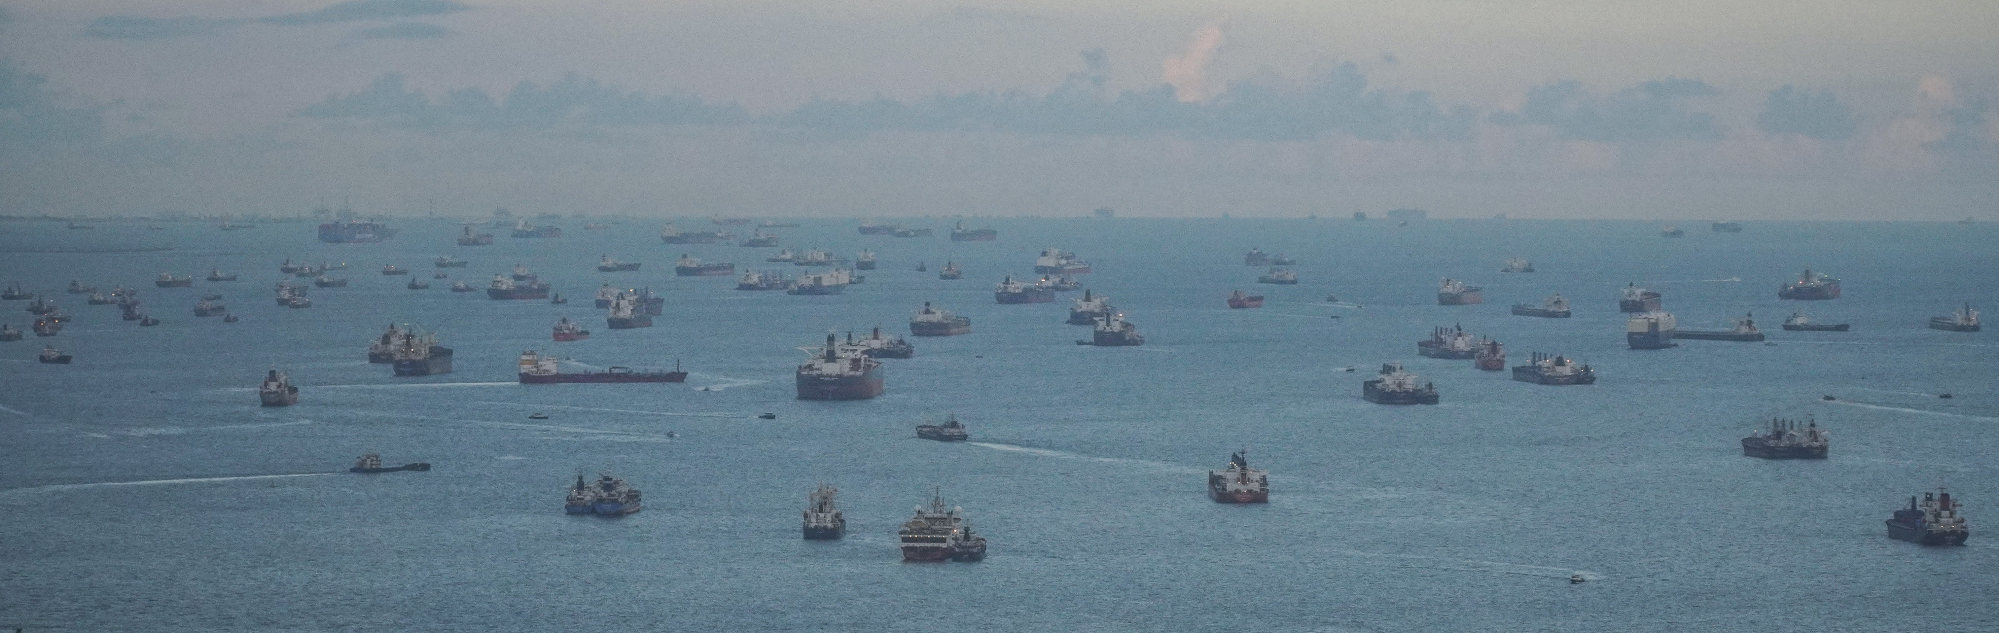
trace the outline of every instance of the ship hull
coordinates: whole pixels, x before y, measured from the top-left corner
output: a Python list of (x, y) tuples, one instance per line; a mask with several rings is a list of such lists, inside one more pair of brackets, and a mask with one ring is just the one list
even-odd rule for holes
[(441, 354), (434, 347), (430, 357), (425, 359), (394, 360), (392, 364), (395, 376), (420, 376), (444, 374), (452, 372), (452, 356), (448, 350)]
[(675, 272), (677, 276), (734, 276), (734, 264), (714, 264), (712, 265), (690, 266), (676, 266)]
[(970, 333), (972, 329), (970, 323), (912, 323), (910, 327), (912, 335), (929, 337), (962, 335)]
[(676, 371), (634, 371), (630, 372), (609, 371), (599, 372), (542, 375), (522, 373), (518, 374), (520, 384), (613, 383), (683, 383), (687, 376), (686, 372)]
[[(1260, 296), (1253, 296), (1241, 298), (1231, 298), (1227, 300), (1228, 307), (1232, 309), (1238, 309), (1259, 308), (1263, 306), (1264, 298)], [(1076, 322), (1072, 316), (1071, 323)]]
[(992, 241), (996, 240), (997, 234), (997, 230), (976, 230), (972, 231), (955, 231), (951, 233), (951, 240), (959, 242), (976, 241)]
[(1060, 275), (1066, 274), (1068, 275), (1092, 273), (1092, 268), (1086, 265), (1082, 266), (1071, 265), (1059, 266), (1037, 265), (1034, 269), (1037, 274)]
[(490, 299), (497, 300), (522, 300), (547, 299), (550, 291), (547, 287), (530, 288), (500, 289), (490, 288), (486, 291)]
[(1627, 344), (1630, 349), (1665, 349), (1677, 346), (1672, 342), (1673, 332), (1627, 332)]
[(70, 364), (73, 356), (65, 354), (53, 357), (39, 356), (38, 361), (44, 364)]
[(626, 263), (609, 266), (600, 265), (596, 268), (601, 272), (612, 272), (639, 271), (641, 263)]
[(1477, 369), (1485, 371), (1500, 371), (1505, 369), (1505, 364), (1506, 360), (1504, 356), (1496, 357), (1477, 357), (1474, 364)]
[[(1284, 285), (1295, 285), (1299, 282), (1294, 278), (1285, 278), (1259, 277), (1257, 283), (1265, 284)], [(1478, 303), (1478, 301), (1473, 301), (1470, 303)]]
[(1437, 298), (1438, 305), (1462, 305), (1483, 304), (1482, 292), (1476, 291), (1470, 291), (1461, 293), (1438, 293)]
[(329, 223), (318, 226), (318, 240), (328, 243), (367, 243), (380, 242), (396, 232), (374, 223)]
[(1681, 339), (1730, 341), (1739, 342), (1758, 342), (1766, 340), (1766, 336), (1760, 332), (1742, 333), (1727, 331), (1680, 330), (1674, 333), (1674, 338)]
[(903, 560), (907, 562), (945, 562), (952, 559), (953, 553), (949, 548), (924, 546), (902, 546)]
[(592, 512), (599, 516), (625, 516), (640, 511), (643, 507), (638, 503), (631, 503), (598, 501), (592, 504)]
[(1783, 324), (1782, 329), (1788, 331), (1831, 331), (1844, 332), (1850, 330), (1850, 324), (1806, 324), (1802, 325), (1792, 324)]
[(812, 285), (798, 285), (791, 288), (786, 291), (788, 295), (799, 296), (819, 296), (840, 294), (846, 285), (822, 285), (814, 284)]
[(571, 342), (585, 339), (589, 337), (589, 331), (574, 333), (556, 333), (552, 335), (553, 340), (557, 342)]
[(1210, 499), (1217, 503), (1234, 504), (1268, 503), (1268, 490), (1252, 491), (1230, 491), (1212, 486), (1209, 491)]
[(165, 280), (155, 280), (155, 286), (161, 288), (184, 287), (191, 287), (192, 283), (192, 278), (187, 279)]
[(1419, 355), (1433, 358), (1462, 360), (1475, 358), (1477, 349), (1468, 349), (1460, 350), (1445, 348), (1425, 341), (1418, 343), (1418, 351)]
[(1742, 444), (1742, 449), (1744, 456), (1768, 459), (1824, 459), (1828, 457), (1829, 446), (1773, 446), (1749, 439), (1743, 439)]
[(1401, 392), (1382, 390), (1377, 387), (1378, 381), (1366, 381), (1363, 386), (1363, 398), (1368, 402), (1379, 404), (1397, 405), (1438, 404), (1440, 397), (1433, 391), (1417, 391)]
[(1942, 531), (1925, 529), (1918, 525), (1914, 525), (1887, 520), (1886, 524), (1890, 538), (1934, 546), (1963, 546), (1968, 538), (1968, 531)]
[(1567, 385), (1586, 385), (1593, 384), (1597, 378), (1592, 374), (1576, 374), (1557, 376), (1544, 374), (1535, 367), (1531, 366), (1519, 366), (1513, 368), (1513, 379), (1517, 381), (1546, 385), (1562, 386)]
[(1778, 294), (1780, 299), (1789, 300), (1832, 300), (1841, 297), (1841, 291), (1839, 285), (1830, 285), (1818, 287), (1796, 287), (1788, 286), (1781, 288)]
[(1073, 325), (1094, 325), (1097, 320), (1105, 318), (1110, 314), (1103, 312), (1085, 312), (1072, 310), (1066, 323)]
[(264, 407), (282, 407), (297, 404), (298, 394), (295, 387), (285, 392), (259, 392), (260, 404)]
[(1547, 318), (1571, 318), (1571, 310), (1554, 310), (1524, 305), (1514, 305), (1511, 309), (1511, 314), (1521, 316), (1525, 316)]
[(967, 441), (968, 435), (962, 432), (956, 433), (952, 433), (922, 429), (918, 429), (917, 436), (920, 439), (948, 442), (957, 441)]
[(414, 472), (422, 472), (430, 470), (430, 464), (426, 463), (412, 463), (397, 466), (366, 468), (362, 467), (356, 467), (350, 468), (350, 472), (365, 474), (375, 474), (380, 473), (409, 471)]
[(994, 296), (997, 303), (1002, 304), (1024, 304), (1053, 302), (1055, 294), (1051, 291), (1039, 291), (1031, 290), (1024, 292), (995, 292)]
[(566, 504), (564, 507), (565, 513), (571, 515), (586, 515), (594, 513), (591, 505), (587, 504)]
[(839, 527), (821, 526), (815, 526), (807, 525), (802, 528), (802, 535), (805, 540), (836, 540), (841, 539), (844, 535), (844, 528)]
[(647, 315), (640, 315), (631, 317), (607, 317), (607, 327), (610, 329), (631, 329), (651, 327), (653, 325), (651, 317)]
[(1138, 346), (1143, 345), (1144, 341), (1143, 335), (1124, 335), (1116, 333), (1094, 332), (1092, 339), (1085, 341), (1078, 340), (1078, 343), (1096, 346)]
[(1980, 332), (1980, 324), (1964, 324), (1958, 323), (1951, 319), (1939, 317), (1940, 318), (1933, 318), (1929, 323), (1929, 328), (1938, 330), (1958, 332)]
[(796, 398), (803, 400), (855, 400), (870, 399), (881, 395), (885, 390), (884, 381), (877, 369), (858, 376), (848, 376), (825, 378), (814, 376), (800, 375), (796, 377)]

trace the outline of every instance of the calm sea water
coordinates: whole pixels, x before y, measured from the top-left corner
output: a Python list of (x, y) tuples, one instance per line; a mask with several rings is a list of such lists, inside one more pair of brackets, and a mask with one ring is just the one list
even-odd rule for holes
[[(384, 244), (320, 245), (304, 223), (226, 232), (195, 224), (0, 227), (0, 278), (56, 298), (76, 319), (53, 343), (77, 357), (70, 367), (35, 364), (36, 336), (0, 349), (0, 625), (36, 630), (808, 630), (1661, 631), (1992, 630), (1999, 627), (1999, 521), (1998, 339), (1923, 328), (1958, 304), (1999, 305), (1999, 228), (1984, 224), (1749, 223), (1745, 232), (1660, 239), (1657, 225), (1630, 222), (1253, 220), (995, 220), (999, 242), (950, 243), (936, 218), (937, 237), (858, 236), (849, 220), (775, 230), (790, 249), (877, 250), (882, 267), (838, 297), (735, 292), (732, 278), (672, 278), (678, 254), (758, 268), (774, 249), (659, 244), (653, 220), (588, 231), (567, 219), (565, 237), (458, 248), (453, 222), (405, 220)], [(916, 359), (887, 361), (887, 395), (868, 402), (794, 401), (790, 369), (828, 331), (899, 332), (923, 300), (974, 319), (973, 335), (916, 341)], [(1110, 297), (1149, 338), (1142, 348), (1076, 347), (1087, 328), (1063, 324), (1068, 303), (995, 306), (989, 292), (1003, 275), (1028, 276), (1038, 249), (1071, 249), (1097, 266), (1085, 285)], [(1516, 363), (1535, 350), (1581, 357), (1600, 372), (1594, 387), (1540, 387), (1413, 352), (1432, 326), (1455, 325), (1502, 340)], [(1725, 328), (1730, 317), (1753, 310), (1772, 344), (1687, 341), (1672, 351), (1625, 350), (1615, 294), (1633, 280), (1660, 291), (1683, 328)], [(982, 564), (901, 564), (893, 532), (936, 487), (992, 540)], [(513, 365), (522, 349), (550, 350), (595, 365), (685, 364), (687, 385), (516, 385)], [(1886, 538), (1882, 520), (1909, 496), (1942, 483), (1964, 502), (1974, 533), (1967, 548), (1925, 548)], [(404, 379), (365, 361), (364, 344), (391, 321), (433, 329), (457, 352), (454, 374)], [(1736, 441), (1769, 415), (1813, 416), (1833, 434), (1832, 458), (1819, 463), (1744, 459)], [(571, 477), (618, 474), (646, 492), (646, 510), (618, 521), (565, 516), (558, 505)], [(1205, 500), (1204, 473), (1241, 447), (1272, 474), (1272, 503), (1249, 508)], [(313, 309), (279, 309), (269, 291), (282, 259), (351, 263), (349, 288), (313, 290)], [(1399, 361), (1438, 384), (1440, 406), (1391, 408), (1362, 402), (1359, 383), (1382, 361)], [(669, 301), (652, 329), (607, 331), (589, 298), (600, 283), (652, 287)], [(445, 289), (456, 278), (481, 283), (522, 262), (573, 303), (498, 302)], [(797, 531), (806, 493), (819, 481), (839, 485), (850, 529), (843, 542), (802, 542)], [(70, 280), (135, 287), (160, 326), (143, 329), (60, 289)], [(1806, 266), (1844, 278), (1844, 299), (1782, 303), (1774, 289)], [(1240, 256), (1251, 247), (1298, 257), (1299, 286), (1257, 286)], [(270, 367), (288, 371), (303, 391), (297, 407), (259, 409), (253, 387)], [(914, 439), (912, 425), (948, 412), (968, 423), (974, 441), (947, 445)], [(375, 271), (392, 262), (427, 278), (446, 253), (473, 262), (422, 292)], [(1558, 291), (1576, 304), (1572, 320), (1511, 317), (1506, 307)], [(1486, 305), (1437, 307), (1433, 289), (1447, 275), (1485, 286)], [(372, 477), (341, 472), (366, 451), (436, 469)], [(1782, 333), (1775, 324), (1800, 307), (1821, 321), (1853, 323), (1851, 333)], [(221, 292), (241, 323), (191, 316), (198, 294)], [(594, 326), (590, 340), (555, 345), (547, 330), (560, 315)], [(1262, 310), (1227, 310), (1222, 299), (1237, 287), (1270, 297)], [(193, 289), (154, 289), (149, 280), (164, 270), (198, 277)], [(640, 273), (597, 273), (599, 255), (645, 263)], [(1498, 274), (1505, 257), (1531, 258), (1539, 273)], [(210, 267), (243, 273), (239, 283), (200, 282)], [(0, 320), (24, 328), (31, 318), (12, 300)], [(935, 278), (946, 259), (966, 269), (961, 282)]]

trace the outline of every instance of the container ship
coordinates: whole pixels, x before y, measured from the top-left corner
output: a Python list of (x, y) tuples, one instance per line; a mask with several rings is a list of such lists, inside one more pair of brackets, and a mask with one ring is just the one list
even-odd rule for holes
[(490, 300), (528, 300), (549, 298), (550, 285), (531, 275), (527, 279), (519, 281), (504, 275), (497, 275), (485, 290)]
[(601, 256), (600, 262), (596, 265), (599, 272), (614, 272), (637, 271), (641, 268), (641, 263), (637, 262), (621, 262), (610, 257), (606, 254)]
[(562, 233), (561, 228), (550, 226), (537, 226), (530, 224), (523, 218), (517, 222), (511, 233), (512, 238), (553, 238), (560, 237)]
[(1535, 268), (1528, 260), (1520, 258), (1509, 258), (1498, 272), (1505, 273), (1528, 273), (1535, 272)]
[(354, 466), (349, 468), (349, 472), (368, 474), (409, 471), (418, 472), (430, 471), (430, 464), (422, 462), (409, 463), (398, 466), (384, 466), (379, 455), (374, 453), (368, 453), (358, 457)]
[(392, 356), (393, 373), (397, 376), (423, 376), (450, 373), (452, 369), (453, 350), (437, 344), (436, 335), (427, 333), (419, 334), (407, 330), (397, 343)]
[(843, 538), (845, 526), (844, 516), (834, 503), (839, 490), (831, 485), (822, 484), (808, 495), (808, 506), (803, 513), (803, 539), (808, 540), (833, 540)]
[(1981, 329), (1978, 311), (1971, 308), (1968, 302), (1948, 316), (1934, 317), (1929, 320), (1928, 327), (1932, 329), (1959, 332), (1977, 332)]
[(678, 362), (674, 370), (656, 369), (637, 369), (621, 366), (613, 366), (600, 371), (562, 371), (560, 365), (564, 359), (539, 354), (533, 350), (523, 351), (518, 363), (518, 380), (522, 384), (611, 383), (680, 383), (685, 381), (687, 373), (679, 369)]
[(1432, 383), (1424, 382), (1419, 385), (1420, 376), (1404, 371), (1400, 363), (1384, 363), (1377, 377), (1363, 381), (1363, 397), (1366, 401), (1381, 404), (1405, 405), (1410, 404), (1437, 404), (1440, 399), (1437, 391)]
[(318, 240), (328, 243), (367, 243), (380, 242), (393, 235), (395, 231), (378, 222), (355, 220), (350, 212), (343, 212), (340, 219), (333, 222), (318, 225)]
[(881, 362), (856, 352), (842, 353), (834, 335), (828, 333), (823, 351), (817, 352), (804, 363), (798, 366), (795, 372), (797, 398), (805, 400), (851, 400), (868, 399), (881, 395), (885, 389)]
[(1511, 314), (1515, 315), (1548, 318), (1570, 318), (1572, 313), (1569, 302), (1559, 294), (1554, 294), (1544, 300), (1542, 304), (1538, 306), (1526, 304), (1515, 304), (1511, 306)]
[(494, 243), (494, 235), (489, 233), (475, 232), (472, 225), (468, 224), (463, 227), (461, 235), (456, 239), (456, 243), (461, 246), (479, 246), (490, 245)]
[(998, 237), (996, 229), (988, 228), (966, 229), (963, 220), (958, 220), (950, 234), (950, 239), (957, 242), (974, 241), (994, 241)]
[(1222, 470), (1210, 470), (1208, 477), (1208, 496), (1216, 503), (1243, 504), (1248, 503), (1267, 503), (1270, 490), (1266, 470), (1251, 468), (1247, 463), (1245, 451), (1238, 451), (1231, 454), (1229, 466)]
[(1912, 495), (1908, 508), (1895, 511), (1891, 519), (1886, 521), (1889, 536), (1894, 539), (1919, 543), (1925, 545), (1944, 545), (1963, 546), (1968, 538), (1969, 532), (1965, 519), (1958, 513), (1962, 506), (1952, 499), (1948, 492), (1940, 490), (1935, 493), (1925, 492), (1920, 503)]
[(675, 272), (677, 276), (734, 276), (734, 265), (730, 263), (716, 263), (704, 264), (698, 259), (684, 254), (676, 261)]
[(1574, 360), (1561, 355), (1549, 355), (1536, 352), (1532, 354), (1529, 364), (1513, 367), (1513, 380), (1544, 385), (1591, 385), (1597, 380), (1593, 370), (1588, 364), (1577, 364)]
[(298, 400), (298, 388), (290, 383), (288, 376), (272, 368), (258, 388), (260, 402), (262, 407), (281, 407), (296, 404)]
[(1085, 290), (1084, 296), (1074, 300), (1074, 304), (1071, 308), (1066, 323), (1073, 325), (1094, 325), (1097, 320), (1108, 317), (1115, 312), (1115, 308), (1110, 304), (1108, 298), (1100, 295), (1093, 295), (1091, 291)]
[(1455, 359), (1472, 359), (1478, 352), (1477, 343), (1471, 335), (1458, 326), (1453, 328), (1437, 327), (1430, 338), (1417, 343), (1419, 355), (1432, 358)]
[(607, 313), (606, 320), (608, 329), (631, 329), (652, 327), (652, 317), (640, 308), (636, 297), (625, 293), (619, 293), (614, 299)]
[(1445, 278), (1440, 284), (1437, 294), (1437, 301), (1439, 305), (1462, 305), (1479, 304), (1483, 302), (1481, 287), (1468, 285), (1461, 281)]
[(1755, 324), (1752, 314), (1747, 314), (1743, 317), (1734, 319), (1732, 327), (1727, 330), (1679, 330), (1674, 333), (1674, 338), (1680, 339), (1713, 340), (1747, 342), (1757, 342), (1764, 341), (1766, 337)]
[(867, 336), (856, 340), (850, 331), (846, 340), (842, 345), (843, 351), (855, 351), (872, 358), (881, 359), (905, 359), (912, 358), (915, 350), (913, 345), (900, 337), (890, 338), (883, 334), (878, 326)]
[(725, 233), (705, 231), (682, 232), (677, 230), (673, 224), (667, 224), (661, 230), (659, 236), (663, 243), (674, 244), (708, 244), (726, 240), (729, 236)]
[(392, 363), (395, 349), (407, 331), (392, 323), (379, 338), (369, 344), (367, 352), (367, 358), (370, 363), (383, 364)]
[(1815, 421), (1809, 420), (1802, 426), (1791, 420), (1773, 417), (1769, 421), (1768, 431), (1756, 431), (1741, 440), (1742, 451), (1745, 456), (1771, 459), (1827, 459), (1829, 446), (1829, 435), (1817, 427)]
[(975, 534), (969, 522), (963, 515), (962, 508), (953, 507), (947, 509), (940, 495), (935, 494), (927, 507), (918, 506), (914, 516), (899, 529), (898, 537), (904, 562), (936, 562), (951, 561), (974, 562), (984, 559), (986, 551), (986, 540)]
[(1788, 331), (1849, 331), (1851, 325), (1846, 323), (1834, 324), (1813, 323), (1803, 312), (1794, 312), (1781, 325), (1782, 329)]
[(933, 308), (930, 302), (925, 302), (922, 308), (910, 319), (910, 329), (913, 336), (953, 336), (971, 332), (971, 320), (967, 317), (955, 316), (948, 312)]
[(1676, 329), (1676, 320), (1672, 314), (1664, 311), (1654, 311), (1635, 315), (1627, 320), (1627, 343), (1630, 349), (1663, 349), (1677, 346), (1673, 341)]
[(1489, 339), (1483, 339), (1477, 346), (1478, 351), (1473, 358), (1475, 367), (1480, 370), (1489, 371), (1499, 371), (1506, 368), (1506, 355), (1503, 347), (1499, 342)]
[(1092, 271), (1090, 264), (1078, 258), (1072, 253), (1053, 248), (1043, 250), (1037, 258), (1034, 271), (1039, 274), (1084, 274)]
[(994, 296), (997, 303), (1002, 304), (1019, 304), (1052, 302), (1054, 298), (1054, 291), (1047, 287), (1021, 283), (1013, 280), (1008, 275), (1002, 282), (996, 286)]
[(1092, 338), (1077, 340), (1077, 345), (1108, 346), (1142, 346), (1146, 338), (1137, 331), (1136, 325), (1124, 319), (1122, 314), (1113, 313), (1097, 321), (1092, 333)]
[(1636, 286), (1635, 283), (1628, 283), (1626, 288), (1622, 289), (1619, 304), (1620, 311), (1626, 313), (1647, 313), (1661, 310), (1662, 306), (1661, 296), (1658, 292)]
[(1809, 269), (1805, 269), (1797, 280), (1781, 285), (1778, 293), (1779, 299), (1794, 300), (1831, 300), (1841, 297), (1841, 287), (1839, 279), (1816, 273)]
[[(1234, 290), (1226, 300), (1227, 306), (1232, 309), (1240, 309), (1259, 308), (1263, 306), (1264, 300), (1263, 295), (1249, 295), (1239, 290)], [(1073, 309), (1071, 322), (1074, 323)]]
[(926, 439), (938, 441), (964, 441), (968, 439), (968, 433), (965, 427), (955, 419), (955, 415), (948, 415), (942, 423), (920, 424), (916, 426), (916, 434), (919, 439)]
[(1294, 285), (1298, 283), (1298, 278), (1296, 272), (1288, 269), (1278, 268), (1271, 268), (1264, 274), (1258, 277), (1257, 283), (1282, 285)]

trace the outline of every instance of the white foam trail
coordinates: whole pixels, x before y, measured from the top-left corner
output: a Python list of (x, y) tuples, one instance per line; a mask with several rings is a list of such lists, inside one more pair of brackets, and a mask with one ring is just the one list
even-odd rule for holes
[(1003, 451), (1024, 453), (1038, 456), (1081, 461), (1118, 464), (1176, 473), (1202, 473), (1200, 469), (1169, 463), (1122, 458), (1090, 456), (1054, 450), (1014, 445), (982, 442), (965, 442), (968, 445)]
[(1982, 420), (1999, 420), (1999, 418), (1934, 411), (1910, 408), (1885, 406), (1842, 400), (1829, 401), (1833, 404), (1880, 410), (1904, 412), (1960, 418)]
[(1402, 554), (1396, 554), (1350, 550), (1330, 550), (1329, 553), (1349, 555), (1359, 557), (1388, 558), (1423, 561), (1460, 565), (1465, 567), (1428, 567), (1434, 569), (1465, 571), (1473, 571), (1545, 577), (1566, 578), (1572, 575), (1580, 575), (1586, 580), (1600, 580), (1602, 576), (1594, 572), (1558, 567), (1489, 561)]
[(281, 427), (311, 424), (310, 419), (285, 422), (250, 424), (224, 425), (205, 427), (140, 427), (115, 432), (125, 435), (136, 437), (146, 437), (160, 435), (178, 435), (195, 431), (228, 430)]
[(546, 409), (618, 413), (661, 416), (666, 417), (701, 417), (728, 418), (747, 417), (747, 414), (719, 413), (694, 413), (638, 410), (560, 405), (535, 405), (512, 402), (478, 401), (479, 404), (514, 407), (525, 409)]
[(322, 472), (318, 473), (306, 473), (189, 478), (70, 484), (61, 484), (0, 490), (0, 495), (13, 494), (27, 494), (39, 492), (51, 492), (108, 487), (167, 485), (254, 480), (277, 479), (324, 476), (342, 474), (335, 472)]
[(690, 372), (690, 377), (699, 377), (721, 381), (716, 384), (706, 386), (701, 388), (710, 391), (718, 391), (730, 388), (750, 386), (768, 383), (769, 379), (750, 379), (734, 378), (723, 376), (715, 376)]
[(0, 405), (0, 411), (2, 411), (25, 417), (33, 417), (32, 414), (16, 409), (2, 405)]

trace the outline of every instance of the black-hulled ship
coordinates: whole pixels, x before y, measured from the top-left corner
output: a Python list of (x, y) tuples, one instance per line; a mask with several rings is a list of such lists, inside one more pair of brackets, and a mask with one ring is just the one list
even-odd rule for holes
[(1803, 312), (1795, 312), (1782, 323), (1782, 329), (1788, 331), (1849, 331), (1851, 325), (1844, 323), (1836, 324), (1814, 323)]
[(1246, 451), (1238, 451), (1231, 454), (1229, 466), (1225, 469), (1208, 471), (1208, 496), (1216, 503), (1242, 504), (1249, 503), (1267, 503), (1270, 490), (1267, 471), (1252, 468), (1247, 464)]
[(1570, 318), (1572, 313), (1569, 302), (1559, 294), (1554, 294), (1544, 300), (1542, 304), (1538, 306), (1526, 304), (1515, 304), (1511, 306), (1511, 314), (1516, 315), (1549, 318)]
[(1714, 340), (1744, 342), (1759, 342), (1765, 340), (1766, 336), (1757, 328), (1753, 319), (1753, 314), (1747, 314), (1743, 317), (1735, 319), (1730, 330), (1679, 330), (1674, 333), (1674, 338), (1679, 339)]
[(1631, 316), (1627, 321), (1627, 344), (1630, 349), (1662, 349), (1674, 347), (1673, 339), (1677, 329), (1676, 320), (1672, 314), (1664, 311), (1655, 311)]
[(1662, 306), (1662, 297), (1660, 293), (1637, 286), (1633, 283), (1628, 283), (1626, 288), (1622, 289), (1619, 301), (1619, 308), (1622, 313), (1644, 313), (1658, 311)]
[(953, 415), (947, 415), (945, 420), (939, 423), (922, 424), (916, 425), (916, 433), (918, 438), (940, 441), (964, 441), (968, 439), (968, 433), (964, 426)]
[(350, 468), (350, 472), (368, 474), (409, 471), (422, 472), (430, 470), (430, 464), (422, 462), (404, 464), (399, 466), (383, 466), (380, 456), (374, 453), (368, 453), (357, 458), (356, 464)]
[(1054, 291), (1049, 287), (1017, 282), (1007, 275), (1002, 283), (996, 286), (994, 296), (997, 303), (1002, 304), (1019, 304), (1052, 302), (1054, 298)]
[(1813, 420), (1806, 420), (1802, 426), (1794, 420), (1774, 417), (1769, 420), (1768, 431), (1755, 431), (1740, 441), (1744, 456), (1773, 459), (1823, 459), (1828, 456), (1829, 434), (1818, 428)]
[(984, 538), (973, 533), (970, 523), (965, 519), (961, 508), (946, 508), (940, 495), (935, 494), (927, 507), (919, 506), (913, 517), (898, 530), (898, 539), (904, 562), (937, 562), (950, 561), (973, 562), (984, 559), (987, 544)]
[(996, 241), (997, 233), (996, 229), (986, 228), (966, 229), (963, 220), (958, 220), (950, 233), (950, 240), (955, 241)]
[(1366, 401), (1381, 404), (1437, 404), (1440, 399), (1437, 391), (1432, 383), (1422, 382), (1419, 376), (1405, 371), (1399, 363), (1384, 363), (1377, 377), (1363, 381), (1363, 397)]
[(881, 332), (880, 327), (875, 327), (868, 336), (858, 339), (854, 338), (852, 332), (848, 333), (846, 342), (842, 344), (843, 348), (853, 350), (870, 357), (878, 359), (905, 359), (912, 358), (914, 354), (914, 346), (900, 337), (888, 337)]
[(1475, 339), (1460, 326), (1449, 328), (1436, 326), (1431, 337), (1417, 343), (1419, 355), (1432, 358), (1455, 359), (1471, 359), (1477, 354), (1478, 348)]
[(910, 320), (910, 329), (913, 336), (951, 336), (965, 334), (971, 332), (971, 320), (967, 317), (956, 316), (948, 312), (933, 308), (930, 302), (925, 302), (923, 306)]
[(1106, 318), (1115, 312), (1115, 308), (1109, 302), (1108, 298), (1100, 295), (1095, 295), (1089, 290), (1085, 290), (1085, 294), (1080, 298), (1074, 300), (1074, 304), (1071, 308), (1066, 323), (1073, 325), (1093, 325), (1100, 319)]
[(1468, 285), (1462, 281), (1446, 278), (1441, 281), (1437, 294), (1437, 301), (1439, 305), (1462, 305), (1479, 304), (1483, 302), (1482, 293), (1482, 287)]
[(289, 406), (297, 403), (299, 389), (290, 383), (288, 376), (272, 368), (258, 388), (258, 393), (261, 406), (266, 407), (276, 407)]
[(1593, 370), (1588, 364), (1578, 364), (1574, 360), (1562, 355), (1550, 355), (1536, 352), (1531, 355), (1529, 364), (1512, 367), (1513, 380), (1546, 385), (1585, 385), (1592, 384), (1597, 380)]
[(842, 538), (844, 534), (845, 522), (843, 514), (834, 503), (838, 492), (834, 486), (822, 484), (808, 496), (808, 506), (803, 513), (802, 530), (804, 540), (833, 540)]
[(857, 352), (843, 352), (833, 334), (828, 334), (824, 348), (796, 368), (795, 375), (797, 398), (807, 400), (851, 400), (868, 399), (881, 395), (884, 390), (883, 370), (879, 361)]
[(1809, 269), (1805, 269), (1798, 280), (1781, 284), (1778, 295), (1780, 299), (1795, 300), (1827, 300), (1836, 299), (1841, 296), (1841, 287), (1839, 279), (1816, 273)]
[(1925, 545), (1964, 545), (1969, 535), (1968, 525), (1959, 512), (1961, 506), (1945, 491), (1940, 490), (1935, 493), (1925, 492), (1920, 503), (1912, 495), (1908, 508), (1895, 511), (1891, 519), (1886, 521), (1889, 536), (1895, 539), (1919, 543)]
[(380, 337), (370, 343), (367, 354), (368, 362), (384, 364), (393, 362), (394, 351), (407, 331), (399, 326), (391, 323)]
[(395, 376), (421, 376), (443, 374), (452, 372), (453, 349), (438, 345), (435, 334), (406, 331), (396, 343), (392, 355), (392, 364)]
[(1967, 302), (1948, 316), (1934, 317), (1929, 320), (1928, 327), (1932, 329), (1959, 332), (1977, 332), (1981, 329), (1978, 311), (1971, 308)]
[(532, 349), (523, 352), (518, 362), (518, 379), (521, 384), (615, 383), (680, 383), (685, 381), (687, 373), (679, 369), (678, 362), (673, 370), (661, 369), (632, 368), (623, 366), (612, 366), (600, 371), (596, 370), (566, 371), (561, 369), (562, 358), (541, 355)]
[(613, 300), (606, 315), (607, 327), (611, 329), (630, 329), (650, 327), (653, 325), (651, 316), (641, 309), (636, 297), (630, 294), (620, 292)]
[(704, 264), (698, 259), (684, 254), (676, 261), (675, 272), (677, 276), (734, 276), (734, 265), (730, 263), (712, 263)]
[(1078, 345), (1108, 346), (1137, 346), (1145, 344), (1145, 337), (1139, 333), (1136, 326), (1124, 318), (1122, 314), (1114, 313), (1096, 321), (1091, 338), (1076, 341)]
[(485, 290), (490, 300), (524, 300), (547, 299), (550, 291), (550, 285), (529, 273), (525, 279), (518, 280), (506, 275), (496, 275)]

